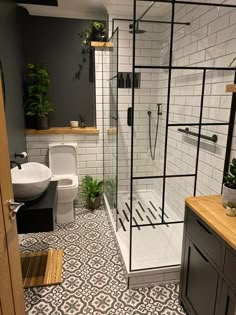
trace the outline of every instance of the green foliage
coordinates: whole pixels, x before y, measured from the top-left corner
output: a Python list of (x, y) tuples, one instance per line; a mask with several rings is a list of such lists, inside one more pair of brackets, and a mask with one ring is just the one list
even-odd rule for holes
[(103, 182), (91, 177), (92, 176), (85, 176), (82, 180), (81, 190), (81, 194), (86, 198), (90, 199), (93, 203), (95, 201), (98, 196), (102, 193), (103, 189)]
[(85, 46), (89, 46), (91, 41), (105, 41), (106, 39), (106, 32), (105, 25), (102, 23), (101, 22), (93, 21), (89, 26), (89, 27), (80, 33), (80, 37), (82, 40), (82, 45)]
[(236, 159), (234, 158), (233, 158), (229, 168), (229, 172), (224, 176), (224, 183), (225, 183), (227, 187), (234, 189), (236, 189)]
[(53, 112), (53, 107), (51, 103), (47, 98), (48, 89), (50, 84), (48, 70), (44, 67), (39, 65), (28, 63), (26, 66), (26, 83), (24, 97), (24, 107), (26, 116), (33, 116), (44, 117), (48, 116), (49, 112)]
[(236, 208), (236, 202), (229, 202), (224, 205), (226, 207), (232, 208), (230, 209)]

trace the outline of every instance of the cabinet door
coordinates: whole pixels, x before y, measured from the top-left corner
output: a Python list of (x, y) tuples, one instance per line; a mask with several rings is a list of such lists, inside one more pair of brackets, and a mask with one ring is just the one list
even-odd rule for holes
[(212, 266), (204, 255), (203, 255), (198, 247), (188, 239), (186, 240), (185, 257), (184, 268), (182, 269), (183, 275), (182, 300), (188, 310), (189, 314), (204, 315), (213, 315), (215, 311), (216, 297), (217, 293), (218, 275), (217, 271)]
[(236, 315), (236, 297), (234, 293), (225, 282), (223, 282), (221, 290), (219, 299), (219, 303), (216, 311), (216, 315)]

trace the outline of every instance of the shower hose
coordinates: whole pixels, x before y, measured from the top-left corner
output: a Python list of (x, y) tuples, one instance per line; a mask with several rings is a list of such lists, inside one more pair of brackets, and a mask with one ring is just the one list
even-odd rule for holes
[(157, 120), (156, 129), (154, 145), (154, 147), (152, 147), (152, 141), (151, 137), (152, 129), (151, 118), (152, 112), (150, 111), (148, 111), (149, 119), (149, 139), (150, 153), (152, 160), (155, 160), (156, 148), (157, 143), (158, 129), (159, 125), (160, 111), (158, 106)]

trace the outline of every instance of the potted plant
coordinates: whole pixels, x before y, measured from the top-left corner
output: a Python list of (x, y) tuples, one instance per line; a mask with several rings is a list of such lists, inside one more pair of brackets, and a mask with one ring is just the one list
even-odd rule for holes
[(87, 206), (88, 208), (93, 210), (99, 207), (101, 203), (101, 194), (103, 191), (103, 182), (97, 179), (90, 176), (85, 176), (82, 180), (81, 190), (81, 194), (85, 197)]
[(227, 202), (229, 203), (225, 204), (226, 207), (225, 212), (226, 210), (226, 215), (233, 217), (236, 216), (236, 202)]
[[(90, 45), (92, 41), (105, 41), (107, 40), (107, 36), (105, 27), (104, 23), (96, 21), (93, 21), (88, 27), (81, 32), (79, 33), (80, 37), (82, 40), (82, 44), (83, 48), (82, 50), (83, 62), (85, 63), (87, 60), (87, 53), (89, 56), (89, 81), (94, 83), (95, 79), (95, 65), (94, 61), (95, 57), (94, 53), (94, 49), (95, 48)], [(81, 78), (80, 77), (81, 72), (83, 67), (82, 68), (82, 64), (79, 65), (79, 70), (77, 74), (77, 77)]]
[(36, 129), (48, 129), (48, 117), (49, 113), (53, 111), (53, 107), (51, 102), (47, 99), (47, 95), (50, 83), (49, 78), (48, 70), (44, 67), (36, 64), (28, 63), (26, 66), (26, 75), (25, 86), (24, 101), (24, 105), (25, 113), (26, 117), (34, 117), (36, 121)]
[(85, 46), (90, 46), (91, 41), (106, 41), (106, 32), (105, 25), (102, 23), (97, 21), (93, 21), (89, 26), (89, 27), (84, 30), (80, 33), (80, 37), (82, 40), (82, 45)]
[(225, 208), (229, 203), (229, 202), (234, 203), (236, 202), (236, 159), (234, 158), (233, 158), (229, 168), (229, 172), (224, 176), (224, 181), (222, 197), (222, 203)]

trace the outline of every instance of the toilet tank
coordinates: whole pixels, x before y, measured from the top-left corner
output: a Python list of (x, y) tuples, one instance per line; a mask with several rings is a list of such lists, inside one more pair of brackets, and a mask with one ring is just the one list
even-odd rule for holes
[(69, 175), (77, 174), (77, 157), (76, 150), (77, 144), (75, 143), (51, 143), (53, 144), (49, 144), (49, 166), (51, 170), (53, 175), (62, 175), (66, 174)]

